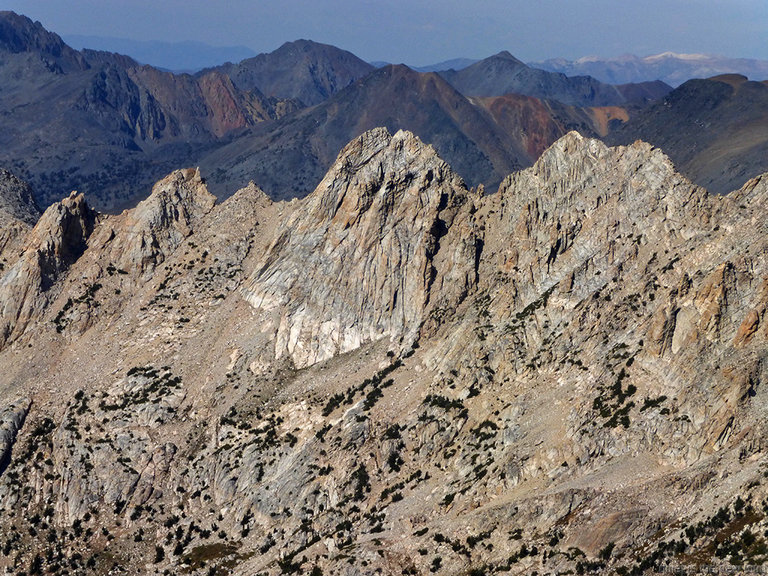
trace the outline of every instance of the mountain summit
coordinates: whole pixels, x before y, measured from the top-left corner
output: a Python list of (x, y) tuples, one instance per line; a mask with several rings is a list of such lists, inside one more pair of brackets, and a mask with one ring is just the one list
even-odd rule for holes
[(374, 67), (358, 58), (351, 53), (329, 45), (317, 43), (309, 40), (300, 40), (293, 42), (287, 42), (271, 53), (258, 55), (235, 64), (230, 63), (215, 68), (230, 77), (236, 86), (242, 90), (258, 89), (269, 97), (299, 100), (304, 106), (310, 106), (320, 103), (348, 85), (372, 71)]
[(38, 53), (48, 58), (48, 65), (52, 67), (52, 71), (65, 72), (71, 72), (83, 69), (87, 67), (82, 55), (65, 44), (59, 36), (46, 30), (40, 22), (33, 22), (28, 18), (10, 11), (0, 11), (0, 52), (7, 52), (13, 54)]
[[(475, 283), (476, 237), (467, 208), (470, 195), (463, 183), (435, 153), (412, 134), (400, 131), (392, 136), (383, 128), (366, 133), (345, 147), (317, 189), (303, 201), (304, 208), (284, 223), (264, 258), (270, 263), (255, 273), (246, 289), (247, 300), (257, 308), (282, 309), (274, 352), (277, 359), (288, 354), (297, 368), (313, 364), (386, 336), (406, 346), (417, 339), (427, 316), (434, 307), (455, 308)], [(448, 256), (440, 247), (447, 246)]]

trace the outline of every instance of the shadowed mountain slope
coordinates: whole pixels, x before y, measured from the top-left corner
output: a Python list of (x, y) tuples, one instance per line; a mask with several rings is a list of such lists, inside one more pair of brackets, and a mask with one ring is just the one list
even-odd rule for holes
[(175, 75), (139, 65), (128, 57), (93, 51), (74, 51), (40, 25), (11, 12), (1, 12), (0, 20), (0, 162), (28, 180), (38, 194), (37, 201), (44, 206), (76, 189), (92, 194), (98, 207), (112, 209), (135, 202), (159, 176), (191, 157), (193, 151), (213, 145), (230, 132), (278, 115), (293, 108), (266, 98), (257, 91), (244, 92), (236, 89), (227, 76), (214, 72), (196, 78), (186, 75)]
[(6, 52), (10, 54), (16, 54), (35, 53), (41, 55), (41, 62), (50, 72), (59, 73), (78, 71), (88, 67), (82, 55), (65, 44), (59, 36), (46, 30), (39, 22), (34, 22), (24, 16), (8, 11), (0, 11), (0, 52)]
[(34, 200), (31, 187), (7, 170), (0, 168), (0, 211), (13, 218), (30, 224), (34, 224), (41, 214), (40, 210)]

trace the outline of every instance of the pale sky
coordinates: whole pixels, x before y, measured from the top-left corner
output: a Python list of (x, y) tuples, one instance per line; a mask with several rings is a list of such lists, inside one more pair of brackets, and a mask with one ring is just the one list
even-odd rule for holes
[(25, 14), (60, 35), (87, 35), (176, 42), (193, 40), (216, 46), (244, 45), (258, 52), (270, 52), (285, 42), (304, 38), (341, 47), (368, 61), (379, 60), (420, 66), (458, 57), (483, 58), (505, 49), (524, 61), (561, 57), (572, 59), (589, 55), (612, 57), (630, 52), (642, 56), (666, 51), (717, 54), (725, 56), (768, 59), (768, 0), (593, 0), (509, 0), (225, 0), (0, 0), (0, 8)]

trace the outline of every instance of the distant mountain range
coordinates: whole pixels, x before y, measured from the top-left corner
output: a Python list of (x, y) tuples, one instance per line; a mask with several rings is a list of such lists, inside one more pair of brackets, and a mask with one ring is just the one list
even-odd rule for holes
[(626, 104), (631, 102), (655, 100), (669, 92), (670, 87), (661, 82), (655, 82), (642, 85), (616, 86), (605, 84), (589, 76), (570, 76), (529, 67), (506, 51), (495, 55), (458, 70), (450, 70), (439, 72), (443, 77), (466, 96), (499, 96), (512, 93), (557, 100), (565, 104), (581, 106), (605, 106)]
[(480, 60), (465, 58), (456, 58), (431, 65), (419, 67), (411, 67), (415, 70), (421, 72), (439, 72), (453, 69), (454, 70), (460, 70), (478, 62)]
[(230, 194), (250, 178), (274, 197), (283, 198), (305, 195), (313, 190), (350, 136), (383, 125), (393, 132), (406, 126), (426, 141), (432, 143), (442, 156), (456, 163), (457, 170), (469, 183), (496, 186), (506, 174), (531, 163), (531, 159), (511, 134), (507, 134), (481, 107), (475, 106), (438, 75), (418, 73), (403, 65), (391, 65), (376, 70), (317, 106), (301, 110), (282, 121), (264, 122), (203, 158), (200, 163), (205, 173), (211, 174), (210, 185), (220, 193)]
[[(672, 90), (662, 83), (624, 87), (607, 86), (590, 78), (569, 78), (561, 74), (531, 69), (505, 52), (465, 68), (466, 75), (456, 72), (438, 74), (417, 72), (404, 65), (389, 65), (366, 73), (367, 69), (349, 53), (340, 53), (333, 59), (335, 75), (331, 76), (307, 56), (331, 48), (301, 40), (270, 54), (216, 69), (229, 75), (240, 88), (261, 87), (267, 95), (278, 97), (299, 96), (304, 102), (319, 103), (283, 119), (261, 123), (200, 160), (214, 191), (228, 196), (251, 177), (274, 198), (300, 197), (312, 191), (344, 144), (362, 132), (382, 125), (393, 132), (407, 128), (432, 145), (472, 185), (482, 184), (493, 191), (509, 172), (532, 164), (547, 146), (570, 130), (577, 129), (592, 136), (601, 133), (600, 114), (590, 111), (596, 105), (623, 105), (655, 99)], [(284, 64), (275, 65), (285, 56), (279, 54), (298, 53), (307, 64), (302, 70), (312, 71), (316, 79), (304, 78)], [(256, 69), (278, 72), (281, 83), (301, 81), (302, 86), (313, 89), (306, 97), (295, 89), (277, 90), (275, 81), (263, 72), (254, 77)], [(361, 78), (329, 98), (330, 90), (322, 90), (322, 79), (333, 77), (338, 85), (357, 75)], [(506, 99), (503, 105), (493, 99), (514, 92), (523, 97)], [(535, 97), (553, 99), (547, 104)], [(569, 104), (582, 105), (583, 110)]]
[[(31, 183), (42, 207), (76, 189), (86, 193), (100, 210), (117, 210), (131, 205), (146, 195), (151, 183), (177, 166), (202, 165), (215, 193), (225, 196), (254, 179), (274, 198), (302, 197), (315, 187), (342, 145), (365, 130), (382, 125), (393, 131), (408, 128), (435, 146), (440, 154), (458, 168), (470, 185), (484, 184), (493, 190), (508, 172), (531, 164), (544, 147), (573, 128), (596, 135), (588, 115), (560, 107), (555, 121), (546, 105), (544, 115), (535, 116), (542, 129), (527, 121), (526, 131), (503, 129), (488, 102), (468, 99), (438, 75), (418, 73), (404, 66), (377, 69), (350, 53), (334, 47), (303, 40), (287, 43), (273, 52), (191, 74), (174, 75), (112, 53), (73, 50), (56, 35), (24, 17), (8, 12), (0, 14), (3, 57), (0, 67), (0, 146), (0, 166), (6, 166)], [(585, 79), (570, 80), (561, 74), (530, 72), (566, 93), (576, 93)], [(625, 101), (615, 89), (587, 79), (597, 92)], [(525, 64), (515, 63), (519, 78), (527, 78)], [(521, 117), (506, 111), (504, 118)], [(523, 83), (516, 90), (526, 92)]]
[(626, 55), (616, 58), (585, 57), (574, 61), (559, 58), (530, 63), (531, 66), (568, 75), (589, 75), (603, 82), (614, 84), (633, 83), (660, 80), (675, 87), (692, 78), (706, 78), (717, 75), (733, 73), (744, 75), (753, 80), (768, 80), (768, 61), (742, 58), (732, 58), (703, 54), (680, 54), (669, 52), (660, 54), (643, 57), (632, 55)]
[[(148, 66), (142, 66), (129, 57), (89, 50), (75, 51), (64, 43), (61, 38), (23, 16), (2, 11), (0, 19), (0, 163), (33, 184), (38, 202), (44, 207), (75, 189), (87, 193), (99, 210), (118, 210), (143, 198), (152, 182), (177, 167), (196, 163), (198, 157), (232, 137), (239, 130), (265, 120), (279, 118), (303, 106), (297, 99), (310, 91), (298, 83), (289, 90), (285, 99), (267, 97), (254, 87), (241, 91), (225, 73), (213, 69), (195, 76), (186, 74), (176, 75)], [(280, 60), (300, 77), (300, 62), (290, 63)], [(314, 86), (317, 79), (306, 73), (307, 84)], [(333, 67), (330, 63), (323, 69), (333, 77)]]
[(258, 55), (254, 50), (244, 46), (212, 46), (201, 42), (189, 41), (181, 42), (139, 41), (123, 38), (82, 35), (64, 35), (63, 39), (74, 49), (87, 49), (127, 54), (140, 63), (171, 71), (195, 73), (203, 68), (217, 66), (224, 62), (237, 62)]
[[(612, 86), (588, 76), (574, 76), (531, 68), (506, 51), (477, 62), (453, 61), (453, 68), (436, 73), (419, 72), (404, 65), (377, 67), (340, 48), (304, 40), (287, 43), (272, 52), (188, 74), (173, 74), (115, 53), (72, 49), (60, 37), (27, 18), (11, 12), (0, 12), (0, 165), (30, 183), (42, 209), (76, 189), (85, 193), (99, 210), (120, 211), (145, 197), (152, 183), (177, 167), (200, 166), (212, 192), (224, 198), (253, 180), (275, 199), (302, 197), (314, 189), (344, 144), (372, 127), (410, 130), (434, 147), (471, 186), (483, 185), (492, 192), (509, 172), (531, 165), (550, 144), (571, 130), (619, 143), (639, 137), (666, 148), (688, 177), (719, 192), (739, 187), (746, 178), (768, 170), (768, 156), (762, 153), (761, 118), (768, 117), (768, 104), (758, 95), (741, 102), (739, 94), (753, 94), (752, 84), (729, 80), (736, 96), (725, 95), (718, 102), (734, 101), (721, 116), (703, 121), (707, 99), (700, 103), (686, 84), (675, 90), (660, 81)], [(736, 143), (754, 148), (734, 165), (735, 157), (713, 151)], [(700, 121), (711, 127), (705, 135), (687, 123)]]

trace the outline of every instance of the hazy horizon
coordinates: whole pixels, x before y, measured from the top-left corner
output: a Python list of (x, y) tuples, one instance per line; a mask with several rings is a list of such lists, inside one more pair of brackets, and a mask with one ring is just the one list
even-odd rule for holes
[(305, 38), (343, 48), (368, 61), (402, 62), (418, 67), (456, 58), (483, 58), (506, 49), (525, 62), (559, 57), (573, 60), (588, 56), (611, 58), (630, 53), (643, 56), (665, 52), (718, 54), (722, 56), (768, 60), (768, 3), (751, 0), (722, 1), (676, 0), (626, 4), (605, 0), (584, 3), (562, 0), (541, 4), (484, 0), (472, 4), (454, 0), (410, 2), (395, 0), (386, 4), (365, 0), (330, 0), (323, 2), (288, 0), (282, 3), (236, 0), (223, 3), (202, 0), (154, 2), (144, 0), (132, 2), (82, 0), (65, 3), (52, 0), (12, 0), (3, 2), (0, 8), (26, 15), (61, 36), (94, 36), (145, 42), (198, 42), (214, 47), (247, 47), (255, 53), (271, 52), (285, 42)]

